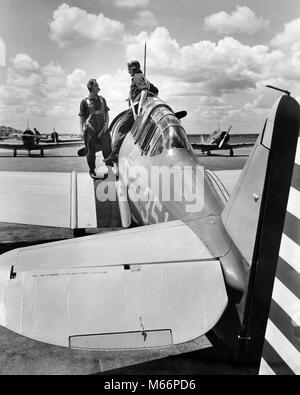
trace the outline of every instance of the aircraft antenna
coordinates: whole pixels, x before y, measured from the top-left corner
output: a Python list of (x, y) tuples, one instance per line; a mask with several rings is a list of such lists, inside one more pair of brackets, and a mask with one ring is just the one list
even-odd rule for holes
[(288, 95), (289, 97), (291, 94), (289, 91), (281, 89), (280, 88), (269, 85), (264, 85), (268, 88), (270, 88), (284, 93)]
[(145, 41), (144, 52), (144, 75), (146, 78), (146, 66), (147, 50), (147, 44)]

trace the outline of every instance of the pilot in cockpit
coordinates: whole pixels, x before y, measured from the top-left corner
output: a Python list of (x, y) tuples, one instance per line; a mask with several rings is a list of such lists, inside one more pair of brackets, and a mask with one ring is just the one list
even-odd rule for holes
[(112, 152), (108, 157), (104, 159), (105, 164), (109, 166), (113, 166), (113, 163), (117, 161), (119, 151), (123, 141), (127, 133), (129, 132), (133, 125), (135, 120), (135, 116), (141, 115), (143, 108), (143, 106), (147, 98), (147, 95), (150, 89), (157, 94), (159, 90), (151, 84), (149, 82), (144, 76), (141, 70), (140, 64), (136, 59), (128, 63), (128, 71), (132, 78), (129, 95), (130, 108), (123, 117), (123, 118), (117, 131), (116, 132), (116, 137), (112, 147)]

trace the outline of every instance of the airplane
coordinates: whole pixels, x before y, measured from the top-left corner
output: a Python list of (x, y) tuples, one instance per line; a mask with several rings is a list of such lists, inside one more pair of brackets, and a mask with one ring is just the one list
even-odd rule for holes
[[(56, 130), (54, 126), (53, 128), (53, 132), (49, 135), (47, 135), (48, 142), (54, 142), (54, 143), (61, 142), (72, 142), (77, 141), (80, 139), (81, 141), (81, 138), (79, 134), (69, 134), (71, 133), (65, 134), (67, 133), (59, 134)], [(66, 139), (66, 137), (72, 138), (70, 140)], [(59, 139), (62, 137), (63, 137), (63, 139)], [(49, 140), (50, 137), (50, 141)]]
[(193, 143), (192, 146), (194, 149), (201, 150), (203, 154), (206, 152), (208, 156), (211, 155), (211, 151), (218, 150), (229, 150), (231, 158), (234, 154), (232, 149), (239, 148), (248, 147), (252, 147), (256, 144), (248, 142), (244, 143), (229, 144), (230, 138), (229, 134), (232, 126), (231, 124), (227, 131), (220, 131), (220, 124), (217, 130), (213, 131), (208, 137), (206, 141), (203, 140), (203, 135), (201, 143)]
[(70, 147), (82, 145), (84, 144), (81, 138), (76, 139), (66, 140), (59, 140), (59, 134), (54, 130), (53, 134), (52, 132), (49, 139), (48, 134), (41, 134), (37, 131), (33, 131), (30, 129), (26, 129), (22, 134), (14, 135), (10, 136), (9, 139), (13, 139), (22, 140), (22, 144), (11, 143), (13, 142), (5, 143), (0, 143), (0, 149), (9, 149), (13, 150), (13, 156), (16, 157), (18, 150), (27, 150), (30, 157), (31, 151), (38, 150), (40, 151), (40, 156), (44, 158), (44, 151), (49, 149), (53, 149)]
[[(26, 173), (0, 172), (0, 221), (67, 227), (77, 230), (97, 226), (96, 203), (105, 202), (111, 186), (115, 187), (122, 224), (124, 230), (82, 237), (12, 250), (0, 256), (0, 325), (26, 337), (42, 342), (72, 349), (93, 351), (107, 349), (122, 350), (133, 349), (142, 350), (185, 343), (213, 331), (228, 347), (234, 358), (238, 358), (241, 348), (253, 338), (244, 336), (247, 332), (252, 289), (251, 274), (257, 267), (257, 256), (262, 226), (270, 189), (280, 191), (278, 200), (284, 198), (290, 167), (297, 144), (300, 122), (300, 105), (289, 95), (284, 95), (274, 105), (242, 173), (228, 171), (214, 172), (206, 171), (196, 157), (181, 122), (168, 105), (157, 97), (148, 97), (142, 115), (137, 118), (131, 130), (125, 137), (120, 151), (116, 179), (112, 168), (106, 180), (97, 182), (80, 173)], [(282, 214), (281, 206), (277, 203), (272, 219), (271, 235), (265, 245), (267, 253), (272, 251), (272, 244), (278, 225), (273, 218)], [(171, 173), (170, 179), (160, 179), (158, 191), (151, 186), (152, 171), (160, 177)], [(113, 120), (110, 128), (113, 141), (122, 118), (122, 113)], [(46, 200), (52, 201), (55, 193), (57, 205), (44, 206)], [(271, 203), (277, 202), (272, 193)], [(129, 228), (133, 222), (138, 226)]]

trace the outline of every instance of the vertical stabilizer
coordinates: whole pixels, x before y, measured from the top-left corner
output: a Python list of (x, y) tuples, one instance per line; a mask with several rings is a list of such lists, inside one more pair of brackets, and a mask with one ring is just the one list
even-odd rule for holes
[[(260, 210), (263, 197), (263, 193), (267, 179), (268, 167), (276, 165), (282, 170), (278, 176), (284, 179), (291, 176), (291, 170), (286, 167), (286, 163), (289, 163), (295, 152), (300, 120), (300, 108), (298, 102), (291, 97), (286, 95), (280, 98), (274, 105), (265, 123), (263, 130), (259, 136), (255, 146), (226, 207), (222, 215), (222, 219), (225, 226), (234, 243), (248, 263), (251, 264), (257, 231)], [(280, 179), (273, 181), (278, 183), (277, 192), (280, 196), (281, 188)], [(274, 195), (274, 200), (278, 197)], [(274, 219), (276, 222), (276, 215)]]
[(271, 305), (265, 337), (262, 360), (260, 366), (260, 374), (265, 375), (274, 374), (295, 375), (300, 375), (300, 260), (300, 161), (300, 138), (299, 136), (292, 180), (290, 188), (283, 232), (280, 247), (275, 280), (273, 289)]
[(294, 170), (300, 123), (300, 107), (297, 101), (287, 95), (281, 98), (274, 106), (270, 115), (266, 121), (264, 129), (259, 138), (232, 196), (223, 214), (223, 222), (234, 243), (251, 266), (248, 287), (245, 296), (245, 303), (242, 327), (242, 332), (239, 337), (240, 343), (240, 361), (249, 364), (257, 370), (261, 355), (271, 302), (272, 293), (277, 266), (280, 244), (282, 237), (292, 177)]

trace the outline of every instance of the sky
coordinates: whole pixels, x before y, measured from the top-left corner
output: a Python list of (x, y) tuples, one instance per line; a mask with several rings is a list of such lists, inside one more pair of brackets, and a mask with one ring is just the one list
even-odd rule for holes
[(300, 0), (292, 0), (84, 0), (0, 0), (0, 124), (24, 130), (28, 121), (31, 128), (35, 127), (46, 134), (54, 128), (63, 133), (79, 133), (79, 106), (81, 99), (88, 96), (86, 84), (90, 78), (96, 78), (110, 109), (111, 119), (126, 108), (130, 81), (126, 64), (128, 60), (139, 59), (143, 65), (144, 45), (147, 41), (147, 78), (159, 88), (159, 97), (171, 106), (174, 111), (186, 110), (188, 114), (182, 123), (188, 134), (212, 132), (220, 122), (222, 130), (232, 125), (232, 133), (259, 133), (271, 106), (280, 94), (265, 87), (266, 83), (289, 91), (300, 102)]

